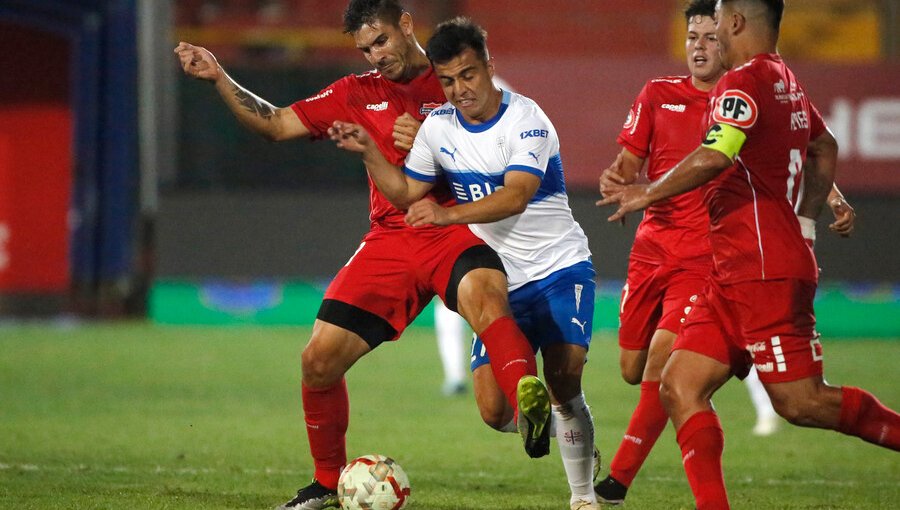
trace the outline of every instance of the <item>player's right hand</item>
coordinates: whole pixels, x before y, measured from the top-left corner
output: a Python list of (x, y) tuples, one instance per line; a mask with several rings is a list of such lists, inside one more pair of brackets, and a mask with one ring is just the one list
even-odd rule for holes
[(351, 123), (339, 121), (335, 121), (331, 127), (329, 127), (327, 132), (331, 140), (334, 141), (339, 148), (353, 152), (365, 152), (369, 147), (373, 145), (371, 138), (363, 127), (359, 125)]
[(843, 197), (839, 196), (828, 200), (829, 206), (832, 210), (836, 222), (829, 225), (829, 229), (843, 237), (850, 237), (855, 225), (856, 214), (854, 209)]
[(221, 69), (214, 55), (203, 47), (195, 46), (189, 43), (181, 41), (174, 50), (180, 61), (184, 73), (194, 78), (212, 81), (217, 81), (221, 75)]
[(651, 203), (647, 196), (647, 190), (648, 186), (645, 184), (631, 184), (633, 185), (619, 186), (603, 200), (597, 201), (595, 205), (600, 206), (613, 205), (618, 204), (619, 207), (615, 213), (608, 218), (608, 222), (622, 221), (628, 213), (642, 210), (648, 207)]
[(407, 112), (396, 118), (393, 130), (394, 147), (407, 152), (411, 150), (417, 133), (422, 123), (420, 122)]

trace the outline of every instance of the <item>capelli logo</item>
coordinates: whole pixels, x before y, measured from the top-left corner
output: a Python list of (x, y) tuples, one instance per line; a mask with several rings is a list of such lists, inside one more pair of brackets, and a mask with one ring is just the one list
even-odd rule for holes
[(375, 104), (368, 104), (366, 107), (367, 110), (378, 111), (386, 111), (389, 105), (387, 101), (383, 101), (383, 102)]
[(310, 102), (318, 100), (325, 98), (329, 96), (333, 93), (333, 89), (329, 88), (329, 89), (323, 91), (317, 95), (306, 99), (305, 102)]
[(682, 104), (674, 105), (676, 104), (664, 104), (660, 106), (664, 109), (679, 113), (683, 113), (686, 109), (686, 105)]

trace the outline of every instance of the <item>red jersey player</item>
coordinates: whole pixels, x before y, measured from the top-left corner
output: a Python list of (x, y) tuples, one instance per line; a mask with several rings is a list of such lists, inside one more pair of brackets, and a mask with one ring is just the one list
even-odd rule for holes
[[(711, 93), (707, 134), (700, 147), (651, 185), (613, 186), (603, 204), (620, 203), (610, 222), (669, 197), (703, 186), (710, 219), (710, 237), (714, 266), (709, 284), (693, 305), (662, 374), (660, 397), (677, 431), (687, 476), (699, 510), (729, 508), (722, 474), (721, 459), (724, 435), (710, 400), (712, 394), (733, 375), (743, 376), (753, 363), (779, 414), (795, 425), (833, 429), (894, 450), (900, 449), (900, 416), (860, 388), (827, 386), (822, 374), (822, 348), (814, 328), (813, 300), (818, 272), (813, 254), (802, 233), (814, 231), (814, 222), (832, 187), (838, 146), (795, 77), (775, 52), (784, 0), (718, 0), (716, 32), (724, 65), (729, 69)], [(804, 190), (794, 211), (802, 183)]]
[[(465, 226), (413, 228), (404, 223), (405, 212), (395, 209), (370, 182), (371, 230), (327, 289), (309, 341), (302, 354), (302, 400), (310, 447), (315, 467), (315, 480), (281, 508), (308, 510), (337, 507), (336, 488), (340, 470), (346, 462), (345, 437), (349, 419), (349, 399), (343, 374), (361, 357), (385, 341), (394, 340), (436, 294), (453, 310), (458, 310), (489, 347), (494, 374), (510, 405), (525, 410), (520, 417), (528, 453), (532, 435), (542, 430), (550, 418), (549, 393), (536, 376), (534, 352), (515, 322), (508, 305), (506, 276), (500, 258)], [(366, 127), (387, 159), (400, 164), (406, 154), (394, 146), (394, 125), (409, 114), (421, 120), (444, 101), (442, 88), (413, 32), (412, 18), (396, 0), (351, 0), (344, 17), (345, 30), (375, 69), (367, 74), (342, 78), (314, 96), (279, 109), (240, 86), (227, 75), (208, 50), (182, 42), (175, 50), (187, 75), (213, 82), (223, 100), (243, 125), (273, 140), (324, 137), (335, 119), (350, 120)], [(439, 203), (453, 203), (448, 190), (438, 190), (430, 196)]]
[[(638, 471), (667, 423), (668, 417), (659, 399), (659, 383), (663, 367), (692, 300), (701, 292), (712, 269), (712, 255), (709, 244), (709, 219), (702, 193), (699, 189), (651, 205), (645, 212), (632, 249), (627, 279), (622, 294), (619, 335), (621, 376), (630, 384), (641, 384), (640, 398), (618, 450), (610, 465), (610, 474), (594, 488), (606, 504), (620, 504)], [(605, 193), (610, 185), (635, 182), (646, 160), (648, 180), (655, 181), (692, 151), (703, 138), (703, 127), (709, 93), (725, 71), (718, 53), (714, 19), (716, 0), (693, 0), (684, 11), (687, 24), (686, 49), (689, 76), (674, 76), (652, 79), (644, 86), (632, 107), (617, 141), (623, 148), (615, 163), (601, 174), (600, 189)], [(774, 432), (778, 417), (757, 377), (746, 377), (746, 381), (759, 419), (753, 433), (764, 435)], [(853, 229), (854, 213), (835, 186), (833, 203), (836, 220), (833, 228), (844, 234)]]

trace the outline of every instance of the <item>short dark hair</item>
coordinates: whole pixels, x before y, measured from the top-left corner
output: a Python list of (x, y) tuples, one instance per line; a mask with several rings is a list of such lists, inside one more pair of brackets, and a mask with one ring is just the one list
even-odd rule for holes
[(377, 21), (391, 24), (393, 26), (399, 26), (399, 22), (402, 15), (406, 11), (398, 0), (351, 0), (348, 5), (345, 11), (343, 20), (345, 33), (353, 33), (358, 31), (364, 25), (370, 25)]
[[(783, 16), (784, 6), (785, 8), (784, 0), (750, 0), (756, 3), (766, 6), (767, 16), (771, 28), (777, 33), (780, 29), (780, 24)], [(721, 0), (722, 4), (728, 4), (736, 0)]]
[(440, 64), (445, 63), (464, 52), (467, 48), (471, 48), (481, 60), (488, 62), (488, 52), (486, 43), (487, 37), (487, 32), (468, 18), (462, 16), (440, 23), (426, 45), (426, 53), (431, 62)]
[(715, 16), (715, 9), (717, 0), (692, 0), (685, 6), (684, 15), (687, 22), (690, 23), (695, 16), (704, 16), (714, 18)]

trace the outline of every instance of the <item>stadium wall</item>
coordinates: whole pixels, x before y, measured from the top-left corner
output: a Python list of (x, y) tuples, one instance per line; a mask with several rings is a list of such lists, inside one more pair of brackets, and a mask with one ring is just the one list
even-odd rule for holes
[[(166, 324), (266, 324), (311, 325), (327, 282), (351, 256), (368, 227), (366, 192), (346, 191), (291, 193), (218, 193), (194, 192), (164, 195), (158, 220), (158, 244), (157, 277), (149, 295), (149, 315), (155, 322)], [(900, 247), (900, 224), (892, 199), (850, 197), (863, 219), (851, 240), (821, 232), (817, 246), (824, 277), (816, 303), (820, 331), (830, 337), (876, 337), (900, 339), (900, 284), (900, 275), (894, 255)], [(632, 218), (625, 227), (604, 221), (610, 210), (596, 210), (594, 193), (576, 192), (570, 196), (573, 213), (588, 234), (599, 281), (595, 321), (597, 330), (616, 329), (619, 294), (637, 218)], [(416, 324), (431, 326), (432, 314), (424, 312)]]
[[(267, 278), (314, 280), (328, 279), (335, 274), (355, 250), (368, 227), (368, 194), (363, 190), (317, 190), (309, 192), (248, 192), (244, 193), (194, 192), (167, 193), (163, 195), (157, 225), (157, 251), (156, 274), (162, 279), (219, 278), (244, 279)], [(900, 211), (894, 198), (849, 195), (859, 217), (858, 226), (851, 238), (842, 239), (827, 231), (827, 212), (821, 216), (816, 250), (825, 280), (869, 282), (900, 282), (900, 267), (896, 255), (900, 250)], [(598, 209), (593, 205), (599, 194), (582, 191), (570, 192), (572, 211), (588, 236), (600, 279), (623, 279), (638, 217), (630, 217), (626, 228), (605, 222), (612, 209)]]

